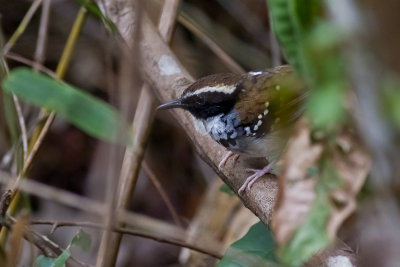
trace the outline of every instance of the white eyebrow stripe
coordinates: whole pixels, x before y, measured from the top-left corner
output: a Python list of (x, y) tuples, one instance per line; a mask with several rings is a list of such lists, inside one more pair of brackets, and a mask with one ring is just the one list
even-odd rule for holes
[(249, 72), (250, 75), (255, 76), (263, 74), (263, 72), (261, 71), (256, 71), (258, 72), (251, 71), (253, 72)]
[(198, 95), (202, 93), (211, 92), (220, 92), (226, 94), (230, 94), (234, 92), (236, 88), (236, 86), (234, 85), (228, 85), (230, 86), (224, 85), (219, 85), (215, 86), (207, 86), (197, 90), (193, 92), (190, 92), (185, 95), (185, 97), (193, 96), (194, 95)]

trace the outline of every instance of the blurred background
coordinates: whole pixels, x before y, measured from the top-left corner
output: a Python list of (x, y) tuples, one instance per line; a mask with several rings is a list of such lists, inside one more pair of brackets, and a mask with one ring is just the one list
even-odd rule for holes
[[(398, 33), (400, 4), (397, 0), (378, 1), (364, 0), (344, 0), (328, 1), (306, 0), (291, 2), (299, 17), (290, 17), (299, 28), (281, 27), (280, 21), (290, 19), (281, 12), (271, 19), (268, 14), (274, 2), (277, 11), (285, 0), (217, 0), (211, 1), (185, 0), (180, 3), (170, 46), (184, 67), (196, 78), (215, 73), (257, 71), (289, 62), (299, 70), (313, 89), (306, 114), (316, 124), (312, 127), (325, 133), (327, 148), (343, 129), (350, 130), (364, 146), (372, 160), (372, 169), (358, 197), (356, 211), (340, 228), (339, 237), (362, 259), (359, 266), (398, 266), (400, 242), (399, 220), (400, 126), (400, 37)], [(186, 237), (187, 241), (209, 250), (213, 256), (146, 238), (130, 235), (123, 235), (116, 266), (213, 266), (229, 245), (244, 235), (251, 225), (259, 221), (227, 188), (221, 190), (222, 182), (208, 165), (197, 156), (186, 133), (168, 112), (156, 113), (149, 135), (143, 163), (129, 209), (134, 215), (140, 231), (156, 236), (168, 233), (173, 236)], [(107, 202), (109, 192), (115, 185), (122, 160), (122, 148), (94, 138), (57, 116), (54, 121), (27, 174), (32, 180), (100, 202)], [(127, 61), (138, 63), (136, 59), (126, 59), (119, 39), (112, 36), (99, 17), (88, 12), (63, 81), (115, 106), (131, 122), (138, 103), (142, 82), (139, 65), (128, 70), (128, 77), (133, 77), (122, 92)], [(12, 37), (31, 6), (40, 4), (49, 7), (47, 40), (44, 51), (37, 50), (43, 10), (39, 7), (21, 35), (4, 57), (10, 70), (20, 66), (33, 66), (33, 59), (54, 72), (57, 68), (69, 35), (81, 6), (91, 2), (82, 0), (16, 0), (12, 1), (0, 0), (1, 47)], [(100, 218), (85, 212), (38, 196), (22, 194), (17, 206), (16, 217), (28, 214), (35, 224), (31, 228), (48, 236), (63, 248), (67, 247), (80, 228), (76, 226), (54, 227), (54, 223), (71, 222), (101, 222)], [(0, 115), (0, 170), (16, 176), (21, 164), (18, 160), (20, 141), (15, 141), (10, 133), (6, 114), (2, 111)], [(102, 232), (94, 227), (84, 227), (93, 240), (89, 252), (71, 248), (73, 256), (90, 265), (95, 265)], [(42, 122), (39, 108), (23, 102), (21, 106), (28, 134), (33, 137), (35, 127)], [(139, 12), (145, 12), (156, 26), (164, 1), (160, 0), (140, 1)], [(40, 252), (28, 242), (24, 242), (18, 266), (30, 266)], [(1, 253), (0, 259), (14, 247), (5, 241), (5, 236), (0, 232)], [(271, 31), (270, 19), (275, 23), (278, 42)], [(5, 110), (4, 94), (0, 94), (2, 106)], [(329, 203), (329, 207), (339, 207), (342, 203)]]
[[(227, 1), (191, 1), (182, 1), (179, 18), (171, 42), (172, 49), (194, 77), (201, 77), (209, 74), (232, 71), (218, 58), (202, 40), (205, 36), (215, 42), (245, 70), (258, 70), (272, 66), (268, 13), (265, 0)], [(210, 237), (221, 241), (228, 231), (227, 225), (243, 206), (237, 199), (218, 190), (221, 183), (215, 174), (195, 153), (186, 134), (168, 113), (157, 113), (150, 134), (144, 160), (157, 178), (171, 201), (183, 226), (188, 227), (201, 209), (212, 209), (204, 206), (206, 194), (212, 187), (211, 199), (224, 198), (217, 210), (206, 215), (210, 217), (221, 215), (210, 227)], [(93, 138), (57, 116), (35, 159), (29, 175), (34, 180), (101, 201), (105, 199), (107, 173), (110, 149), (108, 144)], [(114, 88), (109, 86), (109, 81), (118, 76), (120, 63), (120, 49), (112, 42), (101, 21), (89, 15), (80, 35), (64, 80), (73, 85), (116, 106)], [(187, 254), (179, 261), (181, 248), (138, 237), (124, 236), (118, 259), (118, 266), (179, 266), (187, 263)], [(75, 1), (51, 0), (47, 46), (43, 65), (50, 69), (55, 70), (80, 5)], [(175, 224), (160, 195), (148, 178), (147, 174), (141, 170), (130, 210), (160, 220)], [(22, 203), (25, 209), (31, 209), (32, 218), (82, 221), (91, 219), (88, 215), (53, 202), (24, 194)], [(8, 40), (18, 26), (33, 1), (0, 1), (1, 24), (4, 39)], [(40, 10), (34, 16), (24, 32), (12, 48), (11, 53), (32, 60), (35, 50), (41, 14)], [(0, 144), (1, 168), (5, 170), (12, 167), (5, 157), (10, 151), (11, 143), (4, 114), (0, 115)], [(69, 243), (77, 228), (60, 228), (49, 236), (64, 247)], [(245, 218), (238, 228), (240, 232), (232, 234), (233, 240), (247, 231), (249, 226), (258, 220), (246, 209), (241, 216)], [(147, 14), (157, 23), (162, 1), (143, 1)], [(38, 109), (24, 104), (24, 112), (28, 129), (32, 129), (37, 122)], [(83, 253), (81, 257), (89, 263), (95, 264), (97, 246), (93, 245), (92, 254)], [(140, 85), (132, 88), (132, 111), (135, 111)], [(7, 59), (10, 69), (24, 65), (14, 60)], [(50, 234), (51, 226), (36, 226), (41, 232)], [(92, 231), (95, 245), (100, 239), (100, 231)], [(34, 256), (26, 251), (25, 260)], [(218, 202), (212, 201), (205, 206), (213, 206)], [(190, 27), (196, 28), (196, 35)]]

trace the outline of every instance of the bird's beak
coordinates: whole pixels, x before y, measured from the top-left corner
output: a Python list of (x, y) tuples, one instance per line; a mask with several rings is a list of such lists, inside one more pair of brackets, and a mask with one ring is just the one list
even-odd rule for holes
[(181, 103), (181, 99), (178, 99), (171, 101), (163, 104), (157, 107), (157, 110), (162, 110), (174, 108), (182, 108), (183, 106), (182, 101)]

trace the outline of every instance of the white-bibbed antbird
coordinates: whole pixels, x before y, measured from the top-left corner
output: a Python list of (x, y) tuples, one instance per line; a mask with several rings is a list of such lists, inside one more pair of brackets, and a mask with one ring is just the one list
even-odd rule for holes
[(230, 151), (219, 164), (220, 168), (234, 153), (251, 157), (267, 157), (268, 165), (259, 170), (250, 170), (255, 173), (248, 177), (238, 192), (241, 194), (246, 188), (250, 189), (252, 185), (256, 180), (272, 170), (273, 165), (279, 160), (289, 137), (291, 129), (295, 122), (302, 114), (306, 92), (306, 86), (293, 69), (289, 66), (285, 65), (263, 71), (240, 74), (225, 73), (212, 75), (201, 78), (188, 87), (179, 98), (170, 102), (160, 105), (157, 109), (181, 108), (188, 111), (196, 118), (202, 121), (207, 131), (215, 141), (226, 147)]

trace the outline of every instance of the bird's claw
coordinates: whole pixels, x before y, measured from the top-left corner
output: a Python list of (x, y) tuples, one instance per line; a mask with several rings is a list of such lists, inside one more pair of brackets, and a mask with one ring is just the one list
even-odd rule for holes
[(239, 157), (239, 154), (236, 154), (231, 151), (228, 151), (225, 155), (223, 159), (220, 162), (218, 166), (219, 170), (221, 170), (225, 165), (229, 158), (233, 157), (234, 162), (235, 163)]
[(247, 190), (250, 190), (254, 183), (261, 177), (270, 172), (271, 169), (274, 164), (274, 162), (270, 162), (269, 164), (262, 169), (246, 169), (246, 171), (253, 172), (253, 174), (246, 178), (246, 179), (242, 186), (239, 188), (238, 192), (241, 196), (246, 189), (247, 187)]

